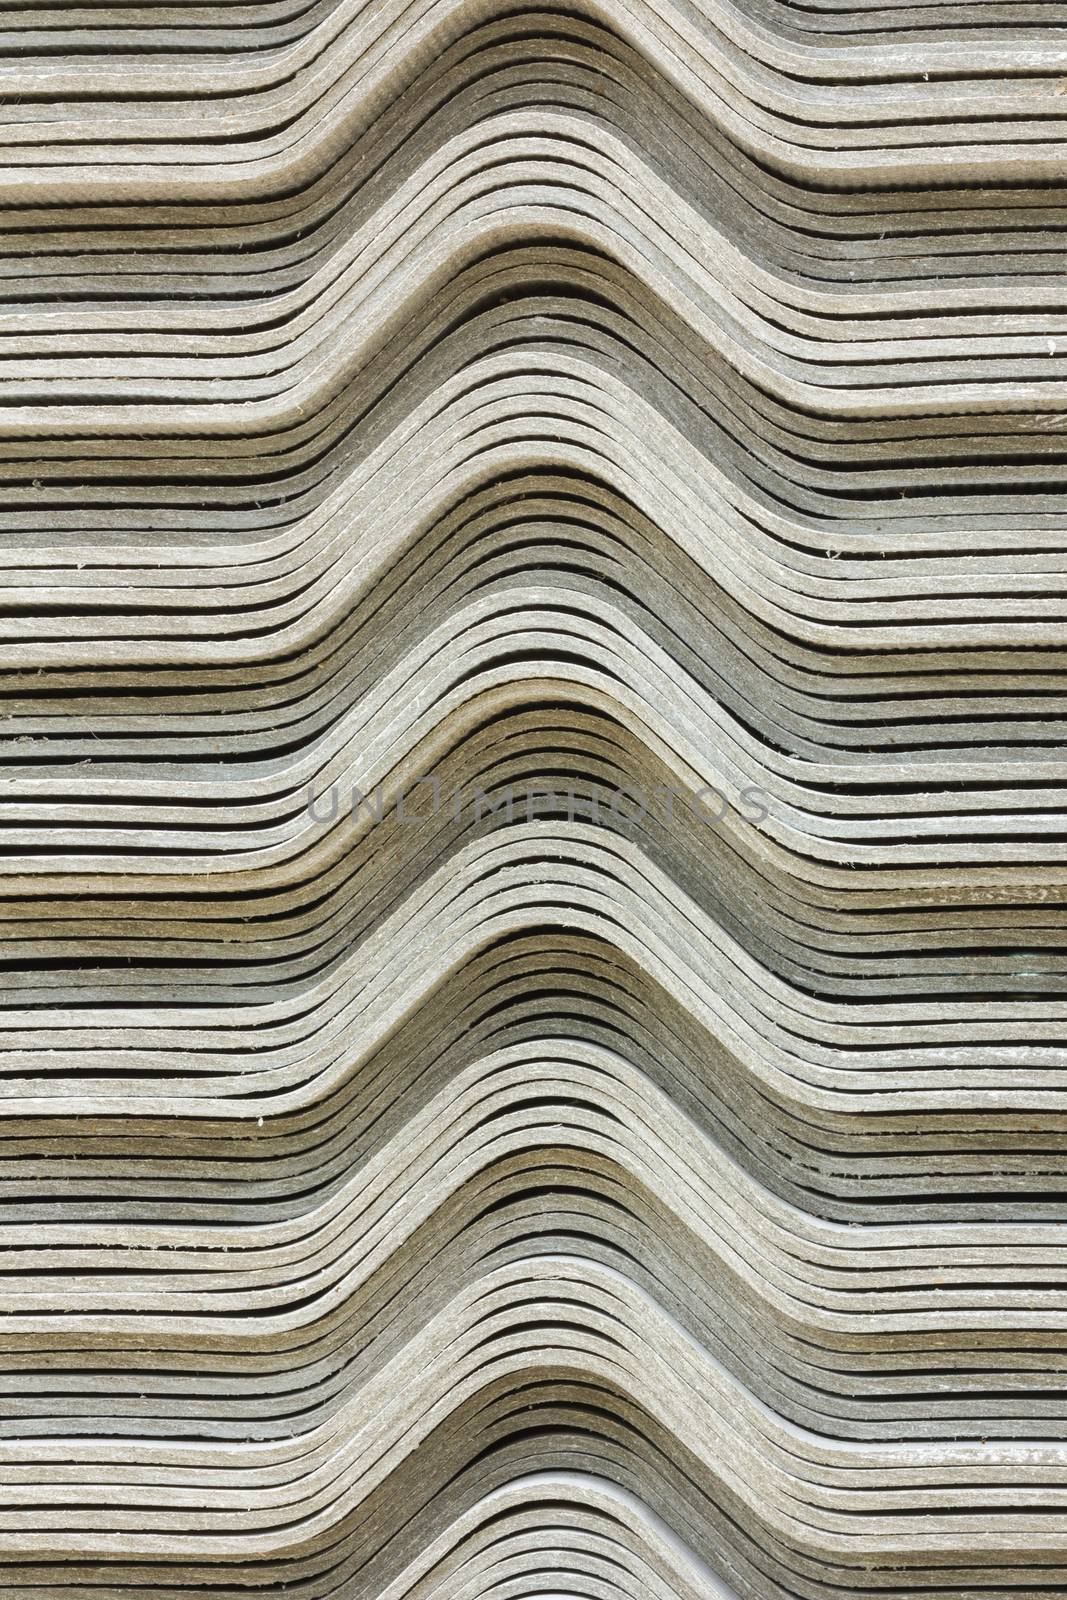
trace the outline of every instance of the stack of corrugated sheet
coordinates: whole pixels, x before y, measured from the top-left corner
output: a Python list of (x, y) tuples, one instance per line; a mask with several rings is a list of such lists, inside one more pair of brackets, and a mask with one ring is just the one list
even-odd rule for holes
[(1067, 1583), (1067, 4), (744, 0), (269, 0), (223, 3), (0, 5), (0, 689), (3, 693), (0, 1188), (0, 1600), (234, 1600), (259, 1594), (297, 1600), (671, 1600), (1054, 1595)]

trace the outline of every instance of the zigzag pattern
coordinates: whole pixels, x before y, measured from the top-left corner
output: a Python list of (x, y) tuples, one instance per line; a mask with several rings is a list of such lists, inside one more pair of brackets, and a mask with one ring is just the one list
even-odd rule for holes
[(1067, 7), (1026, 3), (790, 6), (775, 0), (583, 0), (564, 6), (437, 0), (78, 5), (0, 10), (0, 686), (6, 729), (0, 787), (0, 1578), (10, 1600), (672, 1600), (1016, 1600), (1067, 1589), (1067, 291)]

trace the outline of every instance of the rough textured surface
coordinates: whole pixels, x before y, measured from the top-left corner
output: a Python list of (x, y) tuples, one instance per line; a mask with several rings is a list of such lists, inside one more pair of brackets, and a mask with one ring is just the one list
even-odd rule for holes
[(533, 7), (468, 0), (34, 6), (0, 3), (0, 677), (5, 733), (0, 789), (0, 1600), (248, 1600), (878, 1600), (1052, 1595), (1067, 1586), (1067, 277), (1067, 5), (610, 0)]

